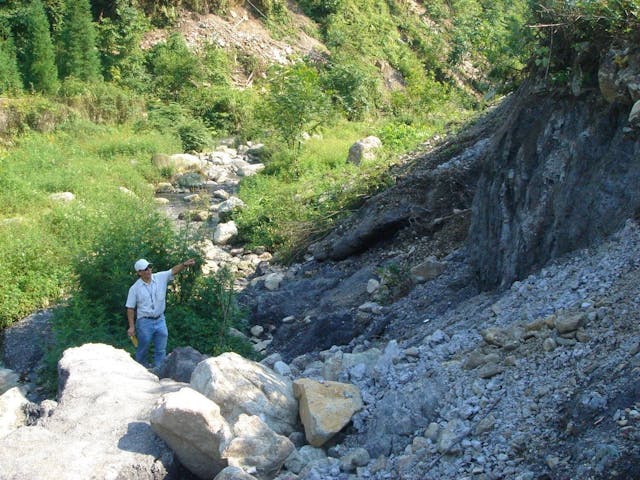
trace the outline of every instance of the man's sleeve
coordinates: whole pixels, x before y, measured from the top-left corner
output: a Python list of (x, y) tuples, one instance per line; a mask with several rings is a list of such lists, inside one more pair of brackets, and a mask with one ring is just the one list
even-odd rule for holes
[(137, 303), (137, 301), (134, 286), (130, 287), (125, 305), (128, 308), (135, 308)]
[(160, 272), (155, 275), (160, 275), (162, 276), (165, 283), (166, 284), (167, 284), (172, 281), (175, 277), (170, 269), (166, 271)]

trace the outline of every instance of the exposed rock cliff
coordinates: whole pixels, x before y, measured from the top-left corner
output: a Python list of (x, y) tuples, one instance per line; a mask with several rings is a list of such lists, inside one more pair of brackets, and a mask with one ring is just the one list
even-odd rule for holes
[(478, 277), (483, 287), (507, 286), (553, 259), (573, 250), (594, 244), (621, 227), (626, 219), (635, 215), (640, 205), (640, 198), (637, 193), (640, 187), (640, 140), (630, 128), (629, 119), (630, 104), (618, 101), (609, 104), (599, 90), (592, 90), (577, 96), (570, 94), (552, 94), (540, 90), (531, 82), (525, 85), (511, 101), (502, 126), (495, 135), (483, 160), (483, 168), (474, 199), (469, 244)]

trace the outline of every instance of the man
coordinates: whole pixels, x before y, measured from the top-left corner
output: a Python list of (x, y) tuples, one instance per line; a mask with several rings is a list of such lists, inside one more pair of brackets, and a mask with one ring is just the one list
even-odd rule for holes
[(128, 335), (132, 337), (137, 334), (138, 343), (135, 355), (135, 360), (146, 366), (148, 353), (152, 340), (154, 348), (154, 356), (153, 367), (158, 368), (166, 356), (166, 349), (168, 334), (164, 313), (166, 306), (166, 294), (168, 283), (173, 280), (174, 276), (186, 268), (195, 264), (195, 259), (189, 259), (173, 267), (169, 270), (156, 273), (152, 273), (152, 264), (144, 259), (139, 259), (133, 266), (139, 277), (129, 290), (126, 302), (128, 325)]

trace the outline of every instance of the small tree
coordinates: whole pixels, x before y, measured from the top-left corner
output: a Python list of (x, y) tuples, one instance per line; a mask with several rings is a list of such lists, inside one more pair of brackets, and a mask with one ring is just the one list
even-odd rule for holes
[(106, 12), (111, 15), (103, 18), (98, 27), (98, 46), (106, 79), (128, 87), (138, 92), (147, 91), (150, 82), (145, 68), (144, 55), (140, 45), (143, 33), (147, 30), (149, 23), (142, 12), (124, 0), (118, 0), (112, 3), (114, 10)]
[(21, 35), (16, 38), (18, 61), (22, 69), (22, 74), (25, 85), (35, 91), (47, 93), (55, 93), (59, 85), (54, 50), (49, 29), (49, 23), (41, 0), (33, 0), (27, 7), (21, 11), (22, 16), (16, 18), (16, 29)]
[(154, 86), (157, 93), (168, 100), (178, 100), (182, 91), (186, 88), (192, 88), (197, 80), (201, 78), (202, 70), (198, 59), (189, 49), (186, 43), (180, 34), (172, 34), (165, 43), (156, 45), (149, 55), (149, 69), (154, 79)]
[(88, 0), (67, 0), (65, 14), (59, 41), (58, 65), (61, 78), (66, 78), (72, 76), (85, 81), (93, 81), (101, 79), (99, 55), (96, 46), (96, 30), (92, 21), (90, 5)]
[(0, 39), (0, 65), (4, 66), (0, 70), (0, 93), (14, 93), (20, 91), (22, 87), (22, 82), (19, 71), (17, 61), (15, 47), (13, 41), (9, 38), (5, 40)]
[(269, 93), (262, 108), (265, 119), (282, 137), (289, 147), (294, 147), (300, 140), (303, 132), (313, 132), (330, 119), (332, 114), (331, 101), (327, 94), (322, 90), (319, 75), (316, 69), (306, 64), (301, 63), (288, 68), (280, 68), (276, 70), (269, 87)]

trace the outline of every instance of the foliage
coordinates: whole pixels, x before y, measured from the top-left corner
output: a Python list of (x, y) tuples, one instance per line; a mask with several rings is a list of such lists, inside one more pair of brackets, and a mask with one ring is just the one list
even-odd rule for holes
[(580, 68), (580, 82), (597, 85), (597, 68), (599, 64), (600, 51), (604, 48), (608, 48), (613, 44), (637, 43), (640, 38), (640, 4), (634, 0), (580, 0), (572, 2), (564, 2), (548, 0), (532, 4), (532, 29), (538, 38), (533, 51), (531, 65), (533, 71), (557, 87), (566, 86), (575, 76), (575, 69)]
[(61, 78), (73, 77), (86, 81), (94, 81), (102, 79), (100, 61), (96, 45), (96, 30), (92, 20), (89, 0), (65, 0), (66, 9), (59, 38), (58, 69)]
[(345, 0), (300, 0), (299, 3), (304, 12), (313, 19), (321, 23), (330, 15), (338, 12)]
[(363, 64), (352, 59), (338, 55), (333, 58), (322, 74), (323, 89), (331, 94), (336, 105), (349, 120), (361, 120), (374, 111), (379, 103), (381, 90), (375, 70), (372, 66)]
[(45, 14), (41, 0), (31, 0), (30, 4), (19, 12), (14, 18), (15, 23), (14, 30), (16, 42), (18, 60), (23, 80), (29, 90), (50, 94), (55, 93), (58, 87), (58, 75), (55, 60), (54, 48), (49, 29), (49, 23)]
[(193, 90), (183, 96), (183, 101), (193, 116), (202, 120), (209, 129), (218, 136), (235, 135), (242, 138), (251, 138), (256, 130), (255, 106), (258, 102), (256, 92), (252, 90), (240, 90), (222, 86), (212, 86)]
[(136, 91), (145, 91), (150, 80), (144, 64), (145, 60), (140, 44), (144, 32), (150, 28), (149, 22), (142, 12), (130, 4), (129, 0), (116, 0), (114, 10), (110, 16), (104, 17), (98, 26), (98, 47), (106, 79), (127, 87)]
[(155, 94), (161, 99), (173, 101), (178, 100), (183, 90), (192, 86), (202, 78), (201, 66), (195, 54), (187, 47), (186, 43), (180, 34), (175, 33), (170, 35), (166, 42), (158, 44), (152, 48), (148, 55), (148, 66), (152, 79), (152, 87)]
[(130, 92), (126, 89), (107, 82), (89, 82), (81, 81), (73, 76), (64, 80), (58, 93), (60, 100), (65, 104), (71, 107), (83, 117), (97, 123), (116, 123), (121, 124), (140, 117), (144, 109), (144, 102), (141, 97)]
[(252, 10), (254, 15), (261, 16), (270, 21), (281, 21), (286, 12), (286, 2), (283, 0), (253, 0), (250, 2), (243, 2), (239, 0), (164, 0), (158, 1), (144, 0), (140, 0), (139, 3), (146, 13), (151, 19), (155, 26), (162, 27), (172, 26), (178, 18), (178, 12), (183, 9), (188, 10), (202, 14), (211, 13), (222, 15), (228, 14), (232, 8), (236, 6), (245, 5)]
[[(640, 23), (640, 4), (635, 0), (577, 0), (569, 2), (554, 0), (538, 1), (532, 5), (535, 17), (542, 24), (538, 27), (548, 26), (548, 31), (561, 31), (572, 36), (574, 40), (579, 40), (617, 37), (638, 38), (638, 27)], [(551, 26), (550, 22), (555, 22)]]
[(183, 150), (187, 152), (193, 151), (198, 152), (203, 151), (206, 147), (210, 147), (212, 143), (211, 135), (202, 121), (197, 119), (195, 119), (181, 124), (177, 129), (178, 136), (181, 140)]
[(383, 125), (377, 130), (376, 135), (385, 147), (395, 152), (402, 152), (407, 151), (413, 148), (422, 141), (429, 138), (434, 129), (423, 125), (415, 125), (392, 121)]
[(284, 67), (274, 68), (270, 76), (269, 90), (262, 107), (262, 118), (265, 123), (272, 126), (290, 148), (299, 143), (304, 132), (312, 133), (328, 122), (333, 114), (329, 98), (322, 88), (318, 72), (313, 66), (303, 63), (297, 63), (290, 67)]
[(0, 36), (0, 65), (4, 65), (0, 72), (0, 94), (7, 93), (16, 93), (22, 90), (22, 81), (18, 67), (16, 55), (15, 46), (11, 37), (3, 40)]
[[(47, 377), (50, 385), (55, 375), (55, 363), (64, 349), (90, 342), (102, 342), (133, 351), (126, 334), (127, 325), (124, 304), (129, 287), (137, 280), (132, 268), (132, 262), (142, 257), (152, 260), (157, 271), (167, 270), (186, 258), (197, 258), (197, 265), (180, 273), (170, 285), (167, 297), (167, 322), (169, 333), (168, 350), (189, 345), (206, 354), (218, 354), (228, 350), (231, 344), (238, 346), (236, 342), (230, 342), (230, 327), (239, 327), (242, 316), (236, 305), (233, 290), (233, 279), (227, 271), (205, 277), (198, 274), (198, 265), (202, 262), (199, 254), (188, 246), (195, 241), (188, 232), (174, 233), (167, 221), (156, 213), (140, 211), (133, 215), (130, 210), (111, 216), (96, 237), (96, 242), (75, 262), (80, 286), (68, 303), (57, 311), (54, 323), (54, 341), (49, 347)], [(251, 347), (244, 345), (245, 352)]]
[(142, 122), (138, 122), (137, 127), (138, 131), (158, 130), (158, 131), (173, 135), (180, 139), (183, 151), (201, 151), (207, 146), (211, 145), (211, 135), (208, 128), (202, 120), (192, 116), (187, 107), (177, 103), (169, 103), (167, 104), (159, 103), (150, 106), (148, 118)]
[[(76, 256), (90, 245), (106, 220), (124, 215), (134, 218), (153, 207), (150, 201), (144, 208), (135, 197), (121, 193), (117, 187), (124, 186), (143, 198), (149, 198), (151, 192), (145, 184), (159, 174), (151, 168), (150, 160), (133, 164), (131, 159), (150, 159), (153, 152), (172, 150), (166, 136), (146, 133), (135, 134), (122, 128), (112, 129), (85, 122), (75, 122), (53, 134), (45, 135), (32, 133), (23, 135), (11, 151), (0, 151), (0, 231), (0, 256), (4, 259), (0, 278), (6, 286), (0, 305), (0, 325), (5, 326), (37, 308), (42, 308), (68, 294), (75, 281), (72, 265)], [(55, 202), (49, 199), (50, 193), (68, 191), (75, 194), (77, 200), (70, 202)]]
[(363, 197), (374, 192), (386, 183), (385, 172), (389, 159), (382, 154), (379, 161), (357, 167), (346, 162), (349, 147), (358, 139), (366, 136), (369, 126), (359, 124), (353, 125), (343, 122), (327, 130), (323, 138), (313, 138), (304, 142), (299, 149), (286, 150), (278, 149), (270, 156), (263, 175), (250, 177), (241, 182), (239, 195), (248, 206), (234, 215), (242, 240), (254, 246), (263, 245), (277, 252), (279, 260), (286, 262), (298, 260), (308, 244), (326, 232), (340, 217), (360, 203)]

